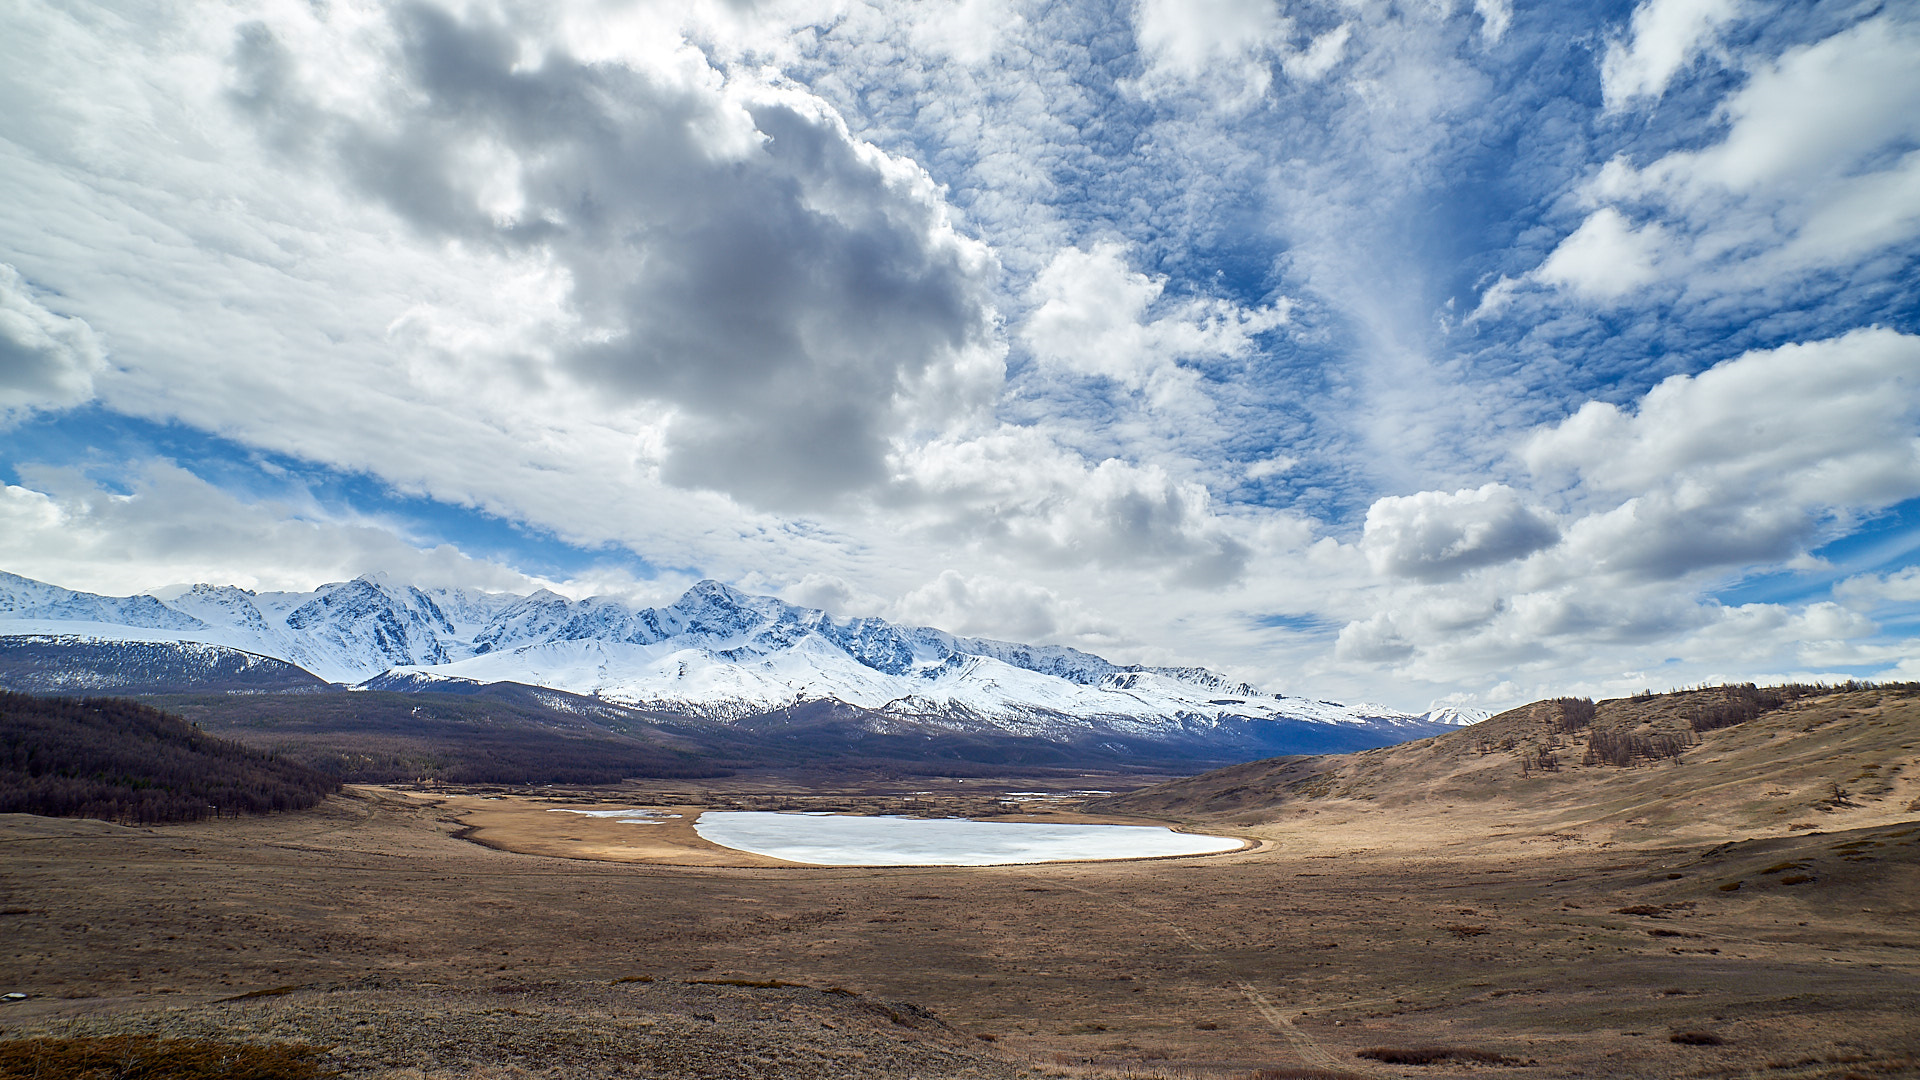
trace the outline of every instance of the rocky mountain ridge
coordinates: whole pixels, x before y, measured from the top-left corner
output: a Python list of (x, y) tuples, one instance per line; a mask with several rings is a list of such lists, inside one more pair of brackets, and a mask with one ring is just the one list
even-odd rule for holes
[(1071, 648), (962, 637), (932, 628), (899, 626), (878, 618), (844, 618), (704, 580), (663, 608), (636, 607), (609, 596), (574, 600), (543, 589), (526, 596), (399, 584), (373, 574), (300, 593), (255, 592), (232, 586), (202, 584), (123, 598), (97, 596), (0, 572), (0, 634), (16, 644), (34, 642), (43, 656), (61, 641), (171, 643), (194, 650), (225, 649), (280, 661), (335, 684), (393, 690), (450, 690), (466, 684), (519, 683), (724, 722), (812, 702), (838, 702), (882, 716), (1046, 737), (1098, 723), (1134, 735), (1148, 735), (1172, 722), (1187, 730), (1212, 724), (1278, 720), (1376, 730), (1390, 742), (1473, 721), (1474, 714), (1449, 709), (1428, 717), (1386, 708), (1269, 693), (1203, 668), (1123, 665)]

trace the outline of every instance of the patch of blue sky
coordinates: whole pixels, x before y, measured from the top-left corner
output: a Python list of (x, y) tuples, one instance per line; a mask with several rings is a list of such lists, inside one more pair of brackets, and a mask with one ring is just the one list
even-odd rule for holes
[(1343, 624), (1338, 620), (1310, 614), (1280, 614), (1276, 613), (1258, 616), (1252, 619), (1254, 625), (1262, 628), (1286, 630), (1298, 634), (1319, 637), (1329, 636), (1337, 633)]
[(423, 549), (449, 543), (471, 557), (496, 561), (533, 576), (564, 580), (596, 570), (616, 569), (644, 581), (666, 570), (626, 549), (613, 546), (587, 547), (571, 544), (541, 530), (469, 507), (405, 493), (368, 475), (343, 471), (252, 447), (183, 424), (145, 420), (93, 405), (58, 413), (36, 415), (0, 431), (0, 481), (22, 484), (22, 469), (37, 466), (77, 470), (103, 489), (124, 495), (134, 492), (144, 465), (157, 460), (171, 463), (246, 503), (275, 502), (314, 507), (318, 513), (343, 520), (377, 518)]

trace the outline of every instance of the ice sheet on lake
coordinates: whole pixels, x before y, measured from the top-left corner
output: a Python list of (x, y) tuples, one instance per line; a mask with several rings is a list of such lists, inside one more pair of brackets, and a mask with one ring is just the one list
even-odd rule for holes
[(719, 845), (801, 863), (885, 866), (924, 865), (973, 866), (1203, 854), (1234, 850), (1242, 845), (1236, 839), (1180, 833), (1161, 827), (976, 821), (967, 819), (921, 819), (893, 816), (825, 816), (763, 812), (719, 811), (701, 814), (693, 828), (705, 840)]

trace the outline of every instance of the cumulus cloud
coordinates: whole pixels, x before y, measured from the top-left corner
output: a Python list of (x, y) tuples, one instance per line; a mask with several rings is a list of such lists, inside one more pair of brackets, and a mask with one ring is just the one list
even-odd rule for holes
[(1215, 94), (1216, 104), (1231, 110), (1244, 108), (1267, 94), (1276, 62), (1295, 81), (1310, 83), (1324, 78), (1343, 58), (1352, 28), (1342, 22), (1299, 45), (1295, 20), (1283, 14), (1273, 0), (1141, 0), (1134, 12), (1134, 33), (1148, 68), (1133, 89), (1151, 98), (1177, 88), (1203, 87)]
[(1381, 498), (1370, 507), (1365, 522), (1362, 546), (1377, 573), (1426, 580), (1452, 579), (1474, 568), (1516, 560), (1548, 546), (1560, 537), (1550, 518), (1525, 504), (1518, 493), (1505, 485), (1495, 483), (1450, 494), (1431, 491), (1410, 496)]
[[(1528, 282), (1561, 285), (1590, 298), (1613, 299), (1659, 278), (1683, 280), (1692, 291), (1708, 294), (1780, 288), (1779, 282), (1898, 246), (1920, 233), (1920, 94), (1920, 73), (1910, 61), (1920, 47), (1920, 27), (1884, 11), (1818, 41), (1791, 47), (1775, 57), (1750, 58), (1748, 79), (1719, 105), (1725, 136), (1704, 147), (1671, 152), (1640, 168), (1619, 156), (1597, 172), (1581, 194), (1601, 206), (1541, 266), (1516, 281), (1503, 280), (1483, 298), (1482, 314), (1496, 314)], [(1636, 228), (1626, 222), (1628, 214), (1651, 220)]]
[(1668, 155), (1650, 168), (1645, 181), (1654, 184), (1712, 185), (1740, 192), (1770, 186), (1792, 186), (1855, 170), (1867, 157), (1880, 157), (1884, 148), (1920, 133), (1920, 79), (1910, 63), (1920, 36), (1914, 25), (1884, 13), (1813, 43), (1790, 48), (1775, 60), (1756, 63), (1748, 81), (1720, 107), (1729, 126), (1725, 138), (1707, 148)]
[(1614, 300), (1658, 278), (1655, 262), (1661, 245), (1663, 230), (1655, 223), (1636, 230), (1616, 209), (1607, 206), (1591, 214), (1578, 229), (1561, 242), (1532, 276), (1537, 280), (1550, 285), (1565, 287), (1582, 296), (1600, 301)]
[(1343, 23), (1311, 39), (1304, 48), (1283, 56), (1281, 61), (1283, 70), (1295, 81), (1305, 83), (1317, 82), (1325, 77), (1344, 59), (1352, 31), (1351, 24)]
[[(1821, 39), (1791, 46), (1775, 55), (1730, 56), (1728, 61), (1746, 69), (1746, 79), (1720, 102), (1714, 114), (1725, 130), (1707, 144), (1674, 151), (1640, 166), (1622, 154), (1598, 169), (1570, 196), (1592, 208), (1583, 223), (1530, 272), (1500, 277), (1484, 294), (1469, 322), (1500, 316), (1527, 294), (1559, 289), (1589, 302), (1616, 303), (1659, 281), (1695, 298), (1742, 297), (1770, 310), (1786, 305), (1792, 284), (1822, 270), (1895, 250), (1920, 232), (1920, 71), (1910, 61), (1920, 47), (1920, 26), (1895, 12), (1879, 11)], [(1659, 94), (1682, 62), (1739, 12), (1721, 0), (1650, 0), (1635, 12), (1636, 38), (1653, 42), (1652, 52), (1615, 44), (1607, 59), (1609, 101), (1617, 105), (1636, 96)]]
[(1643, 580), (1673, 580), (1698, 571), (1787, 561), (1803, 553), (1837, 525), (1920, 494), (1920, 337), (1874, 328), (1832, 339), (1751, 352), (1694, 376), (1674, 376), (1653, 387), (1631, 412), (1606, 402), (1589, 402), (1567, 420), (1531, 435), (1520, 452), (1529, 469), (1547, 483), (1568, 484), (1564, 496), (1585, 511), (1567, 529), (1556, 560), (1566, 574), (1606, 572)]
[(1009, 427), (972, 439), (935, 441), (913, 448), (898, 460), (902, 487), (924, 521), (923, 530), (962, 537), (1052, 565), (1086, 565), (1143, 570), (1157, 579), (1198, 586), (1223, 584), (1240, 576), (1252, 550), (1215, 511), (1205, 485), (1176, 477), (1163, 466), (1107, 459), (1092, 465), (1033, 429)]
[(886, 607), (886, 600), (834, 574), (811, 572), (777, 591), (781, 596), (791, 602), (802, 606), (823, 610), (842, 617), (868, 617), (880, 615)]
[(1192, 3), (1173, 0), (1143, 0), (1134, 11), (1135, 38), (1155, 74), (1191, 83), (1216, 72), (1235, 84), (1236, 98), (1256, 98), (1265, 93), (1272, 78), (1267, 54), (1283, 43), (1291, 28), (1291, 21), (1281, 15), (1273, 0), (1198, 0)]
[(992, 59), (1004, 36), (1018, 31), (1025, 20), (1009, 0), (931, 0), (911, 5), (909, 38), (922, 50), (972, 66), (984, 65)]
[(1870, 608), (1883, 603), (1920, 603), (1920, 565), (1884, 574), (1861, 574), (1851, 576), (1835, 584), (1832, 591), (1836, 600), (1851, 607)]
[(1364, 619), (1348, 623), (1339, 631), (1336, 641), (1335, 656), (1343, 661), (1367, 664), (1391, 664), (1406, 660), (1415, 654), (1415, 647), (1398, 629), (1394, 615), (1388, 612), (1378, 612)]
[(1739, 0), (1644, 0), (1633, 10), (1629, 40), (1611, 42), (1602, 64), (1602, 86), (1608, 109), (1618, 109), (1640, 97), (1661, 97), (1673, 77), (1713, 42), (1716, 34), (1740, 14)]
[(1822, 602), (1795, 609), (1781, 605), (1753, 604), (1715, 610), (1715, 616), (1686, 638), (1680, 646), (1701, 659), (1724, 662), (1743, 660), (1742, 652), (1752, 650), (1756, 642), (1789, 646), (1794, 659), (1819, 663), (1848, 662), (1839, 655), (1846, 651), (1843, 640), (1863, 636), (1877, 629), (1869, 619), (1835, 604)]
[(1822, 508), (1878, 508), (1920, 493), (1920, 336), (1867, 328), (1832, 339), (1750, 352), (1694, 376), (1672, 376), (1651, 389), (1631, 412), (1606, 402), (1590, 402), (1566, 420), (1534, 435), (1520, 452), (1530, 469), (1540, 475), (1574, 474), (1589, 492), (1669, 492), (1695, 506), (1735, 502), (1752, 506), (1780, 505), (1801, 512)]
[(1502, 276), (1483, 292), (1480, 302), (1468, 318), (1469, 324), (1497, 317), (1528, 290), (1561, 289), (1591, 303), (1611, 304), (1660, 279), (1669, 236), (1657, 221), (1636, 228), (1618, 209), (1607, 205), (1589, 214), (1578, 228), (1561, 241), (1541, 264), (1518, 278)]
[(1115, 627), (1089, 615), (1078, 603), (1064, 599), (1050, 589), (1022, 582), (949, 570), (900, 598), (889, 611), (896, 622), (934, 626), (961, 635), (1009, 637), (1018, 641), (1040, 643), (1111, 641), (1116, 637)]
[[(1873, 652), (1856, 643), (1879, 630), (1862, 612), (1912, 600), (1913, 574), (1857, 575), (1833, 588), (1834, 603), (1723, 605), (1702, 594), (1706, 586), (1748, 569), (1783, 567), (1870, 514), (1920, 495), (1920, 337), (1871, 328), (1824, 340), (1749, 352), (1694, 376), (1674, 376), (1655, 386), (1630, 407), (1592, 401), (1563, 421), (1537, 429), (1517, 450), (1537, 489), (1533, 496), (1508, 485), (1380, 499), (1372, 505), (1358, 546), (1379, 582), (1340, 634), (1335, 656), (1346, 662), (1395, 664), (1404, 672), (1439, 679), (1449, 668), (1565, 665), (1612, 653), (1626, 656), (1652, 642), (1696, 665), (1768, 656), (1783, 664), (1875, 663)], [(1560, 504), (1551, 516), (1528, 500)]]
[(94, 397), (93, 377), (106, 368), (105, 350), (91, 328), (83, 319), (61, 316), (46, 308), (14, 267), (0, 262), (0, 420), (26, 410), (71, 407)]
[(752, 503), (790, 508), (879, 484), (890, 439), (906, 427), (938, 427), (993, 400), (1002, 363), (990, 291), (994, 268), (986, 249), (954, 232), (937, 190), (922, 169), (859, 141), (831, 108), (796, 89), (724, 75), (684, 48), (663, 67), (579, 59), (538, 31), (414, 2), (393, 9), (394, 75), (405, 91), (386, 97), (372, 116), (329, 111), (303, 89), (302, 60), (264, 24), (244, 27), (234, 52), (235, 101), (279, 145), (306, 131), (322, 164), (424, 233), (494, 250), (542, 253), (567, 277), (566, 302), (578, 332), (558, 356), (563, 369), (592, 388), (662, 412), (666, 420), (661, 475), (671, 483), (721, 490)]
[(1103, 241), (1086, 250), (1064, 249), (1036, 278), (1028, 296), (1035, 308), (1022, 327), (1021, 336), (1038, 359), (1084, 374), (1108, 377), (1134, 390), (1172, 375), (1180, 358), (1246, 356), (1253, 350), (1256, 336), (1287, 324), (1288, 302), (1252, 309), (1223, 300), (1195, 298), (1163, 304), (1166, 277), (1154, 278), (1127, 268), (1123, 244)]
[(1260, 480), (1286, 474), (1298, 468), (1302, 461), (1294, 455), (1281, 454), (1276, 456), (1256, 461), (1248, 465), (1245, 471), (1246, 478), (1250, 480)]

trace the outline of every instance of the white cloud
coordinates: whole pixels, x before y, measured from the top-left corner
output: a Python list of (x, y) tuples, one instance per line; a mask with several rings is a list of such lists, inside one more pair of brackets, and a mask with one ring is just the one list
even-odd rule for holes
[(929, 0), (911, 5), (907, 15), (912, 21), (910, 35), (916, 46), (929, 53), (946, 57), (970, 66), (984, 65), (992, 59), (1003, 37), (1018, 31), (1024, 19), (1009, 0)]
[(916, 625), (930, 625), (959, 635), (998, 635), (1022, 642), (1088, 644), (1117, 639), (1116, 627), (1090, 616), (1078, 604), (1064, 599), (1051, 590), (1027, 583), (946, 570), (935, 579), (901, 597), (889, 613), (895, 621)]
[(1289, 303), (1251, 309), (1227, 301), (1193, 298), (1164, 304), (1161, 299), (1166, 279), (1149, 277), (1126, 267), (1125, 245), (1105, 241), (1085, 250), (1062, 250), (1035, 280), (1028, 298), (1034, 308), (1021, 329), (1022, 337), (1037, 358), (1083, 374), (1109, 377), (1134, 390), (1172, 375), (1180, 358), (1245, 356), (1253, 350), (1255, 336), (1287, 324)]
[(1781, 254), (1781, 261), (1791, 265), (1834, 265), (1865, 256), (1920, 234), (1920, 150), (1903, 155), (1894, 167), (1849, 178), (1834, 185), (1830, 194), (1814, 207)]
[(56, 409), (80, 404), (94, 397), (94, 376), (106, 367), (105, 350), (85, 320), (59, 315), (45, 308), (15, 268), (0, 262), (0, 419), (31, 409)]
[(1303, 50), (1282, 57), (1282, 69), (1296, 82), (1311, 83), (1324, 79), (1345, 57), (1346, 49), (1352, 34), (1352, 25), (1344, 23), (1312, 39)]
[(1431, 491), (1403, 497), (1377, 499), (1367, 513), (1361, 545), (1377, 573), (1432, 581), (1453, 578), (1476, 568), (1516, 560), (1550, 545), (1559, 538), (1558, 530), (1546, 515), (1525, 505), (1519, 493), (1503, 484), (1491, 483), (1476, 489), (1447, 493)]
[(1229, 86), (1228, 99), (1240, 103), (1263, 96), (1271, 82), (1270, 55), (1283, 46), (1292, 29), (1292, 21), (1281, 14), (1274, 0), (1140, 0), (1134, 12), (1135, 37), (1153, 75), (1160, 79), (1189, 83), (1218, 79)]
[[(670, 30), (635, 38), (652, 46), (584, 59), (531, 7), (506, 20), (423, 5), (347, 5), (322, 19), (306, 8), (152, 10), (153, 26), (89, 21), (37, 8), (21, 26), (45, 53), (120, 56), (123, 64), (0, 87), (8, 115), (62, 118), (64, 132), (21, 125), (0, 148), (0, 171), (39, 199), (0, 206), (0, 241), (34, 255), (31, 276), (114, 342), (126, 370), (99, 379), (98, 394), (115, 410), (175, 420), (341, 467), (368, 470), (450, 501), (527, 502), (500, 489), (547, 483), (502, 465), (532, 456), (566, 457), (614, 432), (626, 442), (611, 460), (650, 483), (721, 491), (742, 502), (794, 508), (882, 484), (892, 437), (968, 422), (998, 395), (1004, 346), (992, 300), (998, 270), (988, 249), (954, 229), (939, 191), (923, 169), (853, 136), (831, 107), (759, 69), (722, 71)], [(397, 429), (419, 447), (391, 445)]]
[(1920, 135), (1920, 78), (1912, 63), (1920, 38), (1913, 26), (1884, 13), (1815, 43), (1789, 49), (1776, 60), (1756, 64), (1746, 84), (1730, 96), (1720, 109), (1730, 126), (1725, 139), (1703, 150), (1675, 153), (1650, 167), (1648, 181), (1655, 184), (1713, 185), (1734, 191), (1793, 186), (1848, 172), (1889, 144)]
[(1862, 574), (1849, 577), (1837, 583), (1832, 591), (1836, 600), (1851, 607), (1868, 608), (1884, 603), (1920, 603), (1920, 565), (1884, 574)]
[(66, 587), (122, 596), (167, 583), (208, 582), (268, 590), (303, 590), (373, 571), (386, 571), (413, 583), (524, 591), (556, 583), (535, 579), (501, 565), (471, 558), (450, 545), (410, 543), (391, 522), (332, 516), (310, 502), (245, 502), (176, 466), (155, 461), (130, 478), (127, 493), (109, 491), (74, 470), (24, 467), (21, 485), (0, 486), (0, 565), (13, 572)]
[(1343, 22), (1299, 44), (1295, 20), (1281, 12), (1274, 0), (1140, 0), (1134, 11), (1134, 33), (1147, 70), (1129, 88), (1149, 100), (1180, 90), (1199, 90), (1208, 95), (1212, 104), (1229, 112), (1242, 111), (1269, 94), (1275, 63), (1296, 83), (1312, 84), (1326, 77), (1345, 57), (1353, 26)]
[(1349, 623), (1342, 628), (1336, 640), (1335, 656), (1342, 661), (1367, 665), (1390, 664), (1405, 660), (1415, 654), (1415, 648), (1398, 629), (1394, 616), (1388, 612), (1377, 612), (1368, 618)]
[[(1726, 135), (1704, 148), (1672, 152), (1640, 169), (1619, 157), (1598, 171), (1582, 193), (1591, 202), (1606, 203), (1548, 261), (1521, 280), (1565, 284), (1588, 298), (1612, 299), (1657, 279), (1674, 279), (1699, 296), (1773, 289), (1811, 270), (1835, 266), (1901, 245), (1920, 235), (1920, 150), (1920, 69), (1911, 60), (1920, 50), (1920, 27), (1883, 12), (1819, 41), (1790, 48), (1777, 57), (1748, 59), (1749, 77), (1718, 107)], [(1504, 282), (1484, 296), (1478, 315), (1496, 315), (1512, 298), (1516, 285)], [(1638, 229), (1628, 227), (1621, 205), (1654, 220)]]
[(907, 450), (897, 460), (903, 494), (909, 496), (923, 532), (957, 538), (1046, 564), (1138, 569), (1158, 580), (1195, 585), (1217, 585), (1240, 576), (1251, 551), (1229, 522), (1215, 514), (1208, 489), (1196, 481), (1177, 478), (1163, 466), (1108, 459), (1092, 464), (1032, 429), (1008, 427), (973, 438), (930, 442)]
[(1495, 44), (1502, 40), (1511, 25), (1513, 16), (1511, 0), (1474, 0), (1474, 10), (1482, 19), (1482, 37), (1488, 44)]
[(799, 580), (777, 590), (782, 597), (795, 604), (827, 611), (841, 617), (868, 617), (880, 615), (886, 610), (887, 602), (882, 598), (866, 591), (837, 575), (814, 572), (805, 575)]
[[(1655, 221), (1635, 228), (1617, 208), (1605, 205), (1589, 214), (1579, 227), (1560, 242), (1541, 264), (1518, 278), (1502, 276), (1484, 290), (1474, 311), (1467, 318), (1468, 325), (1501, 316), (1523, 294), (1544, 288), (1564, 290), (1584, 300), (1601, 304), (1612, 304), (1659, 280), (1671, 255), (1671, 239), (1664, 227)], [(1603, 180), (1617, 174), (1617, 170), (1602, 173)]]
[(1720, 610), (1717, 617), (1684, 640), (1680, 646), (1694, 656), (1706, 661), (1737, 662), (1758, 642), (1766, 642), (1801, 661), (1825, 664), (1836, 663), (1843, 639), (1868, 635), (1877, 629), (1871, 621), (1832, 603), (1813, 603), (1797, 610), (1772, 604), (1752, 604)]
[[(1452, 493), (1433, 491), (1375, 501), (1358, 546), (1377, 579), (1340, 602), (1351, 609), (1334, 654), (1342, 664), (1392, 664), (1402, 675), (1443, 684), (1458, 670), (1556, 672), (1635, 667), (1631, 658), (1656, 648), (1699, 676), (1740, 664), (1776, 670), (1890, 663), (1872, 641), (1879, 627), (1859, 612), (1919, 597), (1912, 572), (1856, 576), (1833, 588), (1835, 603), (1722, 605), (1701, 595), (1734, 573), (1787, 566), (1866, 515), (1920, 496), (1920, 337), (1872, 328), (1825, 340), (1751, 352), (1694, 376), (1675, 376), (1654, 387), (1630, 408), (1592, 401), (1566, 420), (1537, 430), (1517, 448), (1538, 493), (1498, 484)], [(1529, 505), (1533, 499), (1561, 504), (1553, 518)]]
[(1650, 390), (1631, 413), (1609, 403), (1591, 401), (1566, 421), (1533, 435), (1521, 452), (1529, 468), (1542, 475), (1575, 474), (1589, 494), (1667, 492), (1688, 507), (1733, 503), (1805, 512), (1821, 508), (1881, 507), (1920, 493), (1920, 337), (1871, 328), (1832, 339), (1751, 352), (1694, 376), (1673, 376)]
[(1292, 455), (1283, 454), (1254, 462), (1246, 467), (1245, 477), (1250, 480), (1259, 480), (1286, 474), (1298, 468), (1302, 459)]
[(1664, 239), (1661, 227), (1655, 223), (1635, 230), (1618, 211), (1608, 206), (1593, 213), (1549, 255), (1531, 277), (1546, 284), (1567, 288), (1588, 299), (1612, 301), (1658, 278), (1656, 263)]
[(1631, 16), (1631, 41), (1610, 43), (1602, 65), (1602, 87), (1608, 109), (1619, 109), (1639, 97), (1661, 97), (1673, 76), (1713, 43), (1717, 32), (1741, 14), (1739, 0), (1642, 0)]

